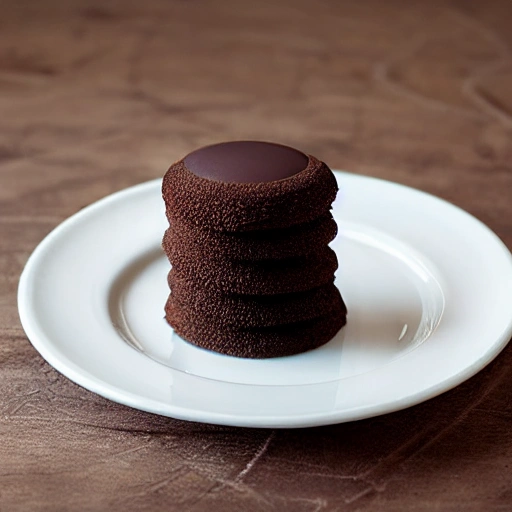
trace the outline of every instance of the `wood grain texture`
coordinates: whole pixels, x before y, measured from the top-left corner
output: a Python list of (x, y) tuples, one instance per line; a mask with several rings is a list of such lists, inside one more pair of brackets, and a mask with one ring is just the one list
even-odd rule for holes
[(509, 511), (512, 506), (512, 348), (505, 350), (496, 361), (468, 382), (434, 400), (401, 412), (354, 423), (312, 429), (272, 431), (216, 427), (167, 419), (116, 405), (74, 385), (47, 365), (28, 343), (17, 317), (16, 292), (19, 275), (32, 249), (58, 223), (91, 202), (127, 186), (163, 175), (169, 164), (199, 145), (235, 138), (268, 139), (298, 147), (335, 167), (397, 181), (446, 198), (486, 222), (512, 249), (512, 3), (508, 1), (305, 1), (102, 1), (27, 0), (0, 4), (0, 483), (0, 511), (269, 511), (317, 512), (338, 511)]

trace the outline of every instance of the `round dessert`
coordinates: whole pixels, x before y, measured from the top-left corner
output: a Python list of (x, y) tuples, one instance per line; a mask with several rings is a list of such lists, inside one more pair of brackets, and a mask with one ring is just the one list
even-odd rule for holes
[(269, 295), (300, 292), (312, 289), (332, 281), (334, 273), (338, 266), (337, 258), (335, 252), (326, 245), (305, 256), (277, 260), (235, 261), (224, 259), (205, 258), (203, 252), (187, 252), (174, 245), (167, 254), (172, 263), (174, 272), (180, 275), (182, 279), (196, 283), (205, 288), (229, 294), (262, 295)]
[(228, 295), (220, 293), (214, 293), (201, 287), (195, 287), (172, 271), (168, 277), (172, 292), (166, 305), (166, 311), (169, 307), (186, 308), (197, 318), (207, 319), (219, 327), (224, 326), (231, 328), (269, 327), (309, 320), (323, 316), (335, 309), (346, 311), (339, 291), (332, 281), (319, 287), (304, 292), (266, 296), (256, 295)]
[(171, 292), (164, 309), (167, 321), (184, 339), (201, 347), (234, 356), (257, 358), (290, 355), (315, 348), (329, 341), (346, 322), (347, 307), (333, 281), (338, 264), (336, 254), (327, 246), (336, 235), (337, 227), (330, 213), (331, 205), (336, 196), (337, 186), (333, 173), (324, 163), (293, 148), (266, 142), (238, 141), (210, 146), (196, 150), (171, 166), (163, 179), (162, 191), (170, 226), (163, 237), (163, 247), (172, 265), (168, 280)]
[(346, 315), (340, 310), (334, 310), (324, 316), (309, 320), (271, 327), (244, 328), (229, 328), (216, 326), (203, 317), (199, 318), (184, 308), (177, 308), (173, 304), (169, 304), (166, 310), (166, 317), (178, 334), (184, 338), (203, 348), (233, 356), (247, 358), (267, 358), (288, 356), (316, 348), (330, 341), (346, 323)]
[[(337, 192), (336, 180), (331, 170), (323, 163), (311, 156), (307, 157), (301, 153), (285, 146), (259, 142), (233, 142), (212, 146), (198, 150), (172, 165), (164, 177), (162, 188), (169, 220), (177, 217), (202, 228), (225, 232), (236, 232), (283, 228), (312, 221), (328, 212)], [(295, 155), (287, 167), (287, 173), (279, 172), (276, 180), (270, 181), (268, 169), (277, 170), (274, 161), (266, 159), (270, 154), (274, 159), (281, 151), (280, 165), (291, 155)], [(196, 153), (202, 154), (205, 150), (212, 159), (215, 179), (208, 178), (208, 172), (197, 164), (206, 165), (204, 159), (196, 157)], [(240, 147), (247, 149), (253, 145), (253, 151), (248, 153), (245, 161), (240, 154)], [(262, 150), (267, 146), (274, 148), (271, 152)], [(266, 181), (256, 181), (261, 174)], [(255, 158), (259, 151), (263, 152), (261, 158)], [(190, 169), (186, 162), (191, 162), (194, 166)], [(303, 157), (298, 159), (296, 152)]]
[(219, 258), (240, 261), (281, 259), (305, 255), (311, 253), (318, 247), (325, 246), (333, 240), (337, 233), (337, 225), (330, 213), (312, 221), (287, 228), (245, 232), (239, 233), (229, 233), (200, 229), (192, 224), (176, 217), (170, 220), (170, 227), (166, 230), (163, 240), (163, 246), (166, 252), (170, 253), (173, 247), (179, 246), (188, 251), (200, 251), (208, 258)]

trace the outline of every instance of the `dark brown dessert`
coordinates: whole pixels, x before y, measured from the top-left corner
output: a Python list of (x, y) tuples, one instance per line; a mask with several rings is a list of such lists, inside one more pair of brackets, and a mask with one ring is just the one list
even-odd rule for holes
[(186, 280), (200, 283), (209, 289), (224, 293), (232, 294), (269, 295), (306, 291), (322, 285), (332, 280), (338, 264), (335, 252), (327, 246), (316, 248), (309, 254), (300, 257), (275, 260), (241, 261), (209, 258), (202, 252), (185, 252), (173, 246), (167, 254), (172, 263), (174, 270)]
[[(184, 162), (190, 156), (173, 164), (164, 177), (162, 188), (168, 218), (172, 224), (173, 219), (177, 218), (200, 228), (223, 232), (238, 232), (285, 228), (312, 221), (328, 213), (337, 193), (336, 181), (332, 172), (325, 164), (310, 156), (305, 167), (296, 166), (296, 173), (284, 179), (262, 182), (227, 182), (205, 178), (197, 174), (199, 170), (194, 168), (189, 169)], [(234, 163), (226, 159), (226, 179), (232, 179), (237, 171), (243, 180), (248, 179), (237, 158)], [(219, 146), (240, 144), (234, 142), (217, 145)], [(260, 160), (260, 166), (265, 167), (265, 160)], [(258, 146), (267, 144), (256, 142)]]
[(173, 267), (168, 277), (171, 293), (165, 308), (167, 322), (185, 339), (199, 346), (229, 355), (257, 358), (289, 355), (315, 348), (329, 341), (346, 322), (346, 307), (332, 280), (338, 263), (336, 255), (327, 245), (336, 235), (336, 225), (329, 211), (337, 192), (336, 179), (325, 164), (292, 148), (264, 142), (241, 141), (219, 144), (199, 149), (172, 165), (164, 177), (162, 190), (170, 226), (164, 235), (163, 247)]
[(167, 304), (166, 308), (167, 318), (171, 320), (173, 328), (185, 339), (201, 347), (225, 354), (247, 358), (267, 358), (291, 355), (316, 348), (331, 340), (346, 322), (346, 317), (343, 313), (341, 304), (337, 309), (317, 318), (294, 323), (268, 327), (250, 328), (228, 328), (205, 320), (199, 321), (187, 308), (177, 308), (172, 304)]
[(288, 258), (306, 255), (311, 252), (312, 247), (324, 247), (333, 240), (337, 233), (337, 226), (330, 213), (312, 221), (286, 228), (239, 232), (224, 232), (202, 229), (191, 223), (173, 217), (170, 225), (165, 234), (163, 242), (166, 252), (176, 245), (187, 251), (201, 251), (210, 258), (218, 258), (251, 261)]
[(246, 295), (213, 293), (207, 289), (195, 287), (193, 283), (184, 281), (178, 273), (171, 271), (169, 277), (169, 284), (173, 291), (168, 301), (178, 308), (187, 308), (194, 314), (220, 325), (243, 328), (266, 327), (289, 324), (317, 318), (324, 315), (336, 306), (341, 297), (338, 289), (332, 281), (317, 288), (303, 292), (274, 295)]

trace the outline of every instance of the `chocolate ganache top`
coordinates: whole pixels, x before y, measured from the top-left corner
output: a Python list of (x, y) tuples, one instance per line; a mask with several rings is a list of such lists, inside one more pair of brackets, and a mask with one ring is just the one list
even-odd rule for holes
[(305, 154), (291, 147), (273, 143), (254, 141), (232, 141), (203, 147), (187, 155), (184, 159), (185, 166), (197, 176), (211, 180), (240, 183), (257, 183), (275, 181), (288, 178), (298, 173), (307, 167), (309, 159)]

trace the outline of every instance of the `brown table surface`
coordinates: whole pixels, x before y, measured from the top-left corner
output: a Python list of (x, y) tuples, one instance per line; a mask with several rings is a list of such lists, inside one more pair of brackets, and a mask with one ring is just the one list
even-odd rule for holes
[(330, 166), (403, 183), (445, 198), (484, 221), (512, 248), (512, 2), (334, 1), (239, 2), (177, 1), (33, 1), (1, 3), (0, 16), (0, 511), (212, 511), (491, 511), (512, 510), (512, 346), (484, 370), (455, 389), (425, 403), (400, 412), (358, 422), (307, 429), (273, 431), (194, 424), (144, 413), (109, 401), (79, 387), (52, 369), (30, 345), (18, 320), (16, 296), (19, 275), (32, 249), (60, 222), (89, 203), (128, 186), (162, 176), (169, 164), (200, 145), (228, 139), (266, 139), (293, 145), (326, 161)]

